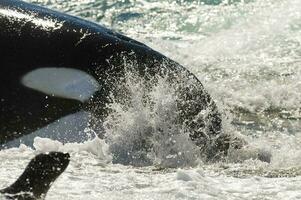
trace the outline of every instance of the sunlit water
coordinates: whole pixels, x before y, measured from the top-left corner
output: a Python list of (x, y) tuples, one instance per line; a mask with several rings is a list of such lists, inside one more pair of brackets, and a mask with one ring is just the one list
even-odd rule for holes
[[(44, 6), (95, 21), (141, 41), (177, 61), (196, 74), (217, 103), (223, 115), (225, 131), (244, 136), (252, 146), (266, 149), (272, 153), (272, 159), (270, 165), (253, 159), (250, 152), (231, 152), (226, 161), (213, 164), (204, 163), (194, 154), (195, 150), (185, 134), (175, 127), (166, 131), (174, 131), (181, 134), (173, 136), (172, 140), (176, 141), (172, 146), (164, 144), (165, 136), (156, 136), (156, 148), (146, 156), (152, 160), (152, 165), (147, 167), (137, 167), (112, 164), (113, 157), (110, 152), (129, 148), (137, 138), (131, 134), (139, 132), (147, 133), (148, 127), (170, 127), (167, 120), (173, 117), (174, 96), (172, 90), (159, 84), (150, 94), (156, 108), (141, 103), (141, 84), (129, 81), (129, 86), (133, 93), (131, 108), (124, 110), (121, 105), (116, 104), (110, 105), (115, 112), (106, 119), (105, 130), (109, 136), (105, 142), (97, 138), (83, 144), (64, 144), (46, 139), (36, 138), (32, 149), (26, 146), (0, 151), (0, 186), (7, 186), (16, 179), (31, 158), (40, 152), (55, 150), (71, 152), (71, 162), (68, 168), (54, 184), (46, 199), (196, 199), (301, 199), (301, 125), (300, 121), (301, 79), (301, 0), (270, 0), (226, 1), (178, 1), (126, 0), (122, 1), (82, 0), (28, 0)], [(171, 150), (177, 151), (176, 156), (170, 154)], [(153, 109), (160, 111), (153, 115)]]

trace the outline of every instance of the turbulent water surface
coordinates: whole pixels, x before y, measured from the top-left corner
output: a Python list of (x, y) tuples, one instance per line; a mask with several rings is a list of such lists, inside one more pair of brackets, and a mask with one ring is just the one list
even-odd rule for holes
[(64, 144), (47, 139), (35, 138), (33, 148), (22, 145), (18, 148), (14, 148), (0, 151), (0, 186), (4, 187), (13, 182), (33, 156), (40, 152), (58, 150), (70, 152), (72, 156), (70, 165), (49, 191), (47, 199), (206, 199), (292, 199), (301, 199), (301, 125), (300, 121), (301, 79), (301, 0), (243, 0), (239, 1), (205, 0), (158, 1), (152, 0), (27, 0), (27, 1), (88, 19), (104, 25), (145, 43), (180, 63), (196, 74), (217, 103), (223, 115), (225, 132), (242, 135), (251, 145), (271, 152), (272, 158), (270, 165), (253, 159), (252, 151), (230, 152), (229, 157), (223, 162), (212, 164), (204, 163), (195, 154), (195, 149), (185, 134), (172, 137), (172, 145), (164, 143), (166, 136), (154, 136), (155, 148), (147, 155), (153, 164), (147, 167), (137, 167), (112, 164), (112, 156), (110, 152), (126, 150), (134, 144), (138, 136), (147, 132), (149, 127), (160, 126), (164, 130), (182, 133), (167, 120), (172, 118), (174, 101), (172, 90), (159, 84), (150, 93), (155, 106), (151, 108), (141, 102), (142, 85), (134, 81), (129, 81), (128, 87), (133, 91), (132, 106), (126, 110), (117, 104), (110, 105), (114, 113), (107, 118), (105, 130), (110, 136), (106, 142), (97, 138), (80, 144)]

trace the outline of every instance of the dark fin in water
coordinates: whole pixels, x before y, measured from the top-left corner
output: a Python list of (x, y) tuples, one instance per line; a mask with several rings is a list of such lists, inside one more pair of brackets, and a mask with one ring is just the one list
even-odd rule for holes
[(21, 176), (17, 180), (17, 181), (10, 186), (0, 191), (0, 192), (4, 194), (7, 199), (25, 200), (29, 200), (42, 199), (44, 198), (51, 185), (56, 179), (67, 167), (69, 163), (70, 156), (68, 153), (54, 152), (49, 152), (51, 153), (40, 154), (33, 158), (28, 165)]

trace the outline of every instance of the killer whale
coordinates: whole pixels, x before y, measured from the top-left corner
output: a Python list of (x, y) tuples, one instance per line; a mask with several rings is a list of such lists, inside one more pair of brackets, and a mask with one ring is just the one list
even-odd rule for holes
[[(45, 8), (16, 0), (1, 0), (0, 5), (0, 79), (1, 83), (0, 104), (0, 144), (4, 145), (10, 141), (38, 130), (57, 120), (62, 117), (82, 111), (91, 111), (97, 116), (105, 116), (108, 111), (105, 105), (111, 101), (112, 94), (116, 96), (121, 95), (120, 91), (115, 90), (114, 86), (124, 77), (125, 61), (134, 61), (137, 67), (138, 74), (147, 78), (158, 76), (168, 76), (171, 84), (183, 83), (178, 92), (181, 100), (180, 105), (181, 110), (179, 120), (190, 128), (191, 138), (211, 158), (226, 154), (229, 144), (229, 139), (223, 134), (221, 117), (216, 105), (201, 83), (192, 73), (176, 62), (168, 58), (144, 44), (108, 29), (98, 24)], [(75, 85), (87, 85), (89, 92), (82, 97), (77, 91), (66, 94), (65, 89), (61, 90), (55, 86), (47, 89), (48, 85), (61, 85), (57, 78), (61, 73), (65, 74), (62, 78), (71, 76), (71, 81), (65, 86), (72, 88), (74, 77), (83, 76), (87, 77), (88, 81), (84, 80)], [(97, 111), (92, 107), (97, 102)], [(38, 76), (41, 80), (35, 83)]]
[(48, 152), (50, 153), (45, 153), (35, 156), (29, 163), (20, 177), (10, 186), (4, 189), (0, 190), (0, 193), (2, 193), (6, 199), (21, 199), (25, 200), (44, 199), (48, 190), (51, 186), (51, 185), (61, 174), (67, 167), (69, 163), (70, 159), (70, 155), (68, 153), (56, 152)]

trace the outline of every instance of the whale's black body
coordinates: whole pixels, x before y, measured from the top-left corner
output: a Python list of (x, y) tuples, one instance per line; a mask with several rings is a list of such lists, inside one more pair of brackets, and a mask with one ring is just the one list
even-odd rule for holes
[[(0, 110), (0, 144), (4, 144), (11, 140), (30, 133), (51, 123), (63, 116), (77, 112), (83, 109), (90, 109), (95, 101), (99, 103), (97, 114), (103, 117), (106, 113), (105, 104), (110, 102), (109, 94), (114, 92), (114, 85), (119, 84), (115, 81), (124, 77), (124, 57), (128, 60), (134, 59), (140, 75), (161, 76), (170, 76), (173, 84), (178, 83), (177, 77), (183, 77), (182, 79), (192, 80), (193, 84), (191, 88), (184, 86), (181, 90), (181, 99), (187, 103), (182, 104), (181, 120), (194, 130), (190, 137), (200, 145), (211, 138), (210, 144), (214, 145), (212, 157), (219, 152), (224, 152), (229, 146), (227, 142), (223, 143), (224, 139), (218, 140), (221, 130), (221, 118), (215, 104), (198, 79), (182, 66), (141, 43), (96, 24), (82, 19), (16, 0), (0, 0)], [(64, 98), (47, 94), (30, 88), (21, 83), (22, 76), (34, 70), (48, 67), (65, 68), (70, 68), (83, 71), (91, 75), (99, 82), (100, 88), (93, 96), (84, 102), (73, 99)], [(194, 120), (198, 114), (206, 110), (207, 115), (202, 118)]]
[[(51, 185), (61, 174), (66, 169), (68, 165), (70, 160), (70, 156), (68, 153), (56, 152), (49, 152), (51, 153), (40, 154), (33, 158), (29, 163), (19, 178), (10, 186), (4, 189), (0, 190), (0, 193), (4, 194), (5, 199), (24, 200), (29, 200), (44, 199), (48, 190), (50, 189)], [(0, 195), (1, 200), (2, 199)]]

